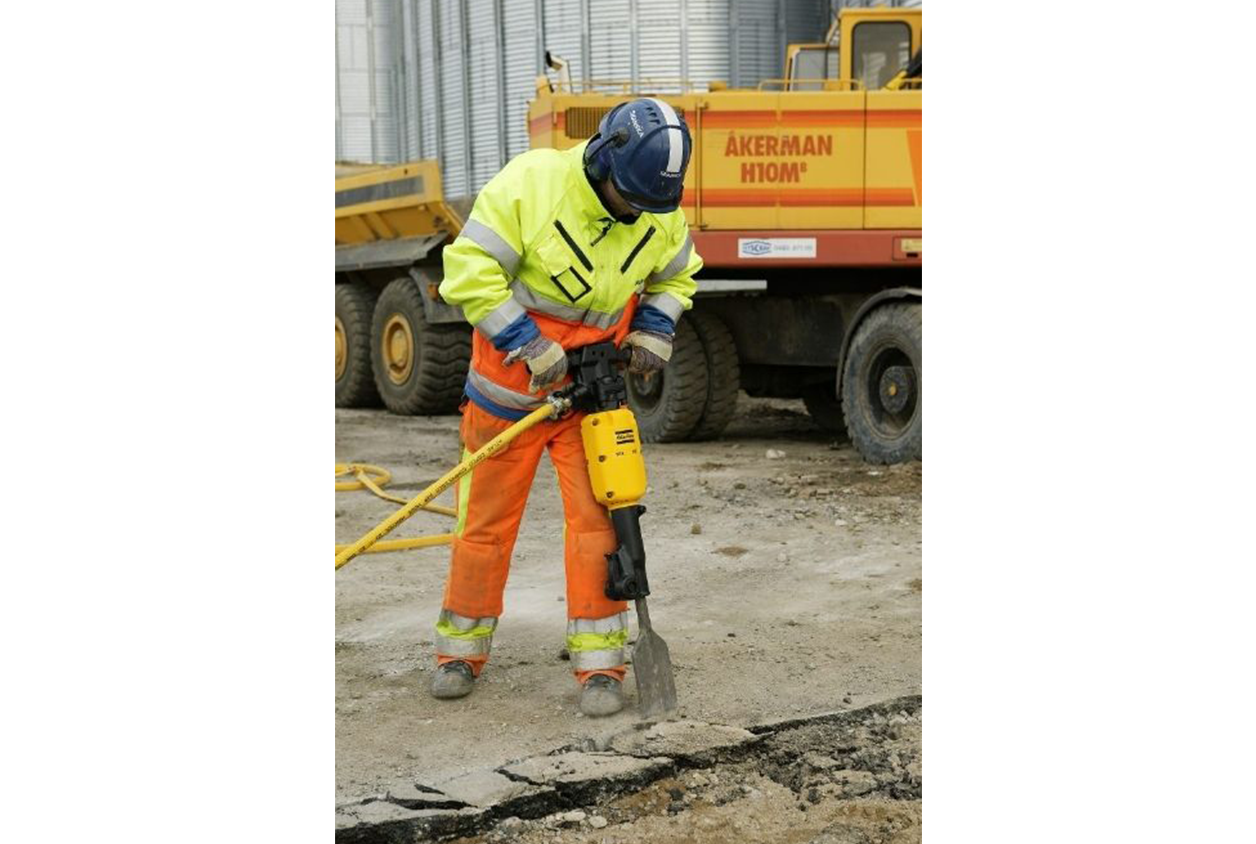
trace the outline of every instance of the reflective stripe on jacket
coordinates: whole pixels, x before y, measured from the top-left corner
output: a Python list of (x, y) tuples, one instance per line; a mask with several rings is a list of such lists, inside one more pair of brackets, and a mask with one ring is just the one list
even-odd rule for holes
[(604, 207), (582, 171), (583, 143), (569, 150), (537, 149), (516, 156), (482, 189), (458, 238), (444, 249), (444, 278), (438, 291), (446, 302), (459, 306), (476, 330), (466, 394), (483, 408), (503, 418), (518, 419), (541, 404), (542, 393), (530, 394), (526, 364), (503, 365), (506, 353), (541, 334), (569, 349), (610, 339), (620, 343), (641, 307), (651, 327), (675, 321), (691, 306), (696, 285), (692, 277), (702, 266), (681, 210), (665, 214), (642, 213), (632, 225), (617, 222)]

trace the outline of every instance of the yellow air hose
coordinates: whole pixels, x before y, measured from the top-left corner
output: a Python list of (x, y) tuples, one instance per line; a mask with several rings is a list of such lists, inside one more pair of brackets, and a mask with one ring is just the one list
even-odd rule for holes
[[(336, 477), (338, 478), (351, 474), (355, 476), (356, 480), (350, 481), (336, 481), (335, 491), (348, 491), (367, 489), (382, 499), (404, 505), (408, 500), (384, 492), (381, 488), (391, 480), (391, 475), (386, 469), (369, 464), (350, 463), (348, 464), (336, 464)], [(456, 517), (457, 513), (455, 508), (434, 504), (429, 504), (422, 508), (428, 511)]]
[[(351, 545), (336, 547), (336, 566), (337, 570), (368, 549), (420, 509), (436, 509), (429, 503), (481, 462), (507, 447), (513, 440), (536, 424), (559, 415), (571, 406), (570, 399), (551, 395), (547, 403), (512, 425), (464, 460)], [(422, 547), (450, 542), (451, 534), (415, 539), (404, 539), (381, 543), (379, 550), (397, 550), (403, 547)], [(365, 472), (359, 472), (358, 479), (368, 489), (378, 490), (378, 483)], [(376, 472), (376, 480), (381, 472), (388, 474), (377, 467), (368, 467)], [(398, 500), (379, 492), (375, 492), (391, 500)]]

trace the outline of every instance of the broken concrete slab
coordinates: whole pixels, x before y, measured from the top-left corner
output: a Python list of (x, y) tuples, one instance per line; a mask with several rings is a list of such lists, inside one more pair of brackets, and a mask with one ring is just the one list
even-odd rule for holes
[(666, 756), (641, 758), (610, 753), (592, 753), (573, 751), (550, 756), (534, 757), (497, 769), (507, 777), (524, 780), (532, 784), (554, 786), (566, 799), (579, 803), (596, 800), (602, 796), (620, 792), (627, 788), (641, 787), (675, 771), (674, 761)]
[(358, 822), (377, 823), (398, 820), (409, 820), (429, 817), (435, 814), (443, 814), (446, 810), (436, 810), (412, 809), (384, 800), (371, 800), (354, 806), (341, 807), (341, 812), (354, 817)]
[(765, 734), (828, 723), (836, 725), (866, 720), (870, 714), (887, 718), (902, 711), (907, 713), (920, 712), (922, 705), (922, 696), (917, 694), (899, 697), (851, 710), (834, 710), (798, 717), (792, 717), (774, 720), (750, 726), (749, 730), (757, 735)]
[(533, 817), (551, 810), (555, 789), (550, 786), (533, 784), (512, 779), (494, 770), (479, 769), (437, 784), (440, 791), (452, 798), (473, 806), (484, 808), (494, 807), (497, 814), (512, 814), (524, 817)]
[(412, 841), (420, 834), (428, 830), (434, 817), (454, 814), (444, 810), (413, 810), (383, 800), (371, 800), (364, 803), (341, 807), (337, 813), (335, 839), (338, 844), (389, 844), (393, 842)]
[(384, 800), (412, 810), (431, 809), (461, 809), (470, 802), (444, 793), (438, 790), (414, 783), (401, 783), (388, 788)]
[(745, 729), (696, 721), (664, 721), (645, 729), (632, 729), (617, 734), (610, 739), (609, 748), (615, 752), (640, 757), (664, 756), (688, 765), (705, 766), (720, 761), (730, 761), (739, 751), (762, 738)]
[(335, 839), (338, 844), (409, 844), (429, 838), (440, 838), (471, 834), (483, 825), (485, 810), (471, 807), (456, 810), (410, 809), (385, 801), (374, 800), (366, 803), (339, 807)]

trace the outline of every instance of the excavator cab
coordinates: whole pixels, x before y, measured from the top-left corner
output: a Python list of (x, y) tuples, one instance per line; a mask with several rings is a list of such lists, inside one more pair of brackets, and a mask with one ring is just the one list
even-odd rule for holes
[(785, 91), (795, 91), (904, 89), (920, 87), (919, 55), (921, 48), (921, 10), (879, 7), (875, 8), (845, 8), (835, 18), (823, 42), (790, 45), (787, 49)]

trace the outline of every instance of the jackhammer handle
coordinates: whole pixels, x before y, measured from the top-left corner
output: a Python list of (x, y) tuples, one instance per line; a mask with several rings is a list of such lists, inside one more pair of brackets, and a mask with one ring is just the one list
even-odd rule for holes
[(650, 593), (646, 570), (646, 557), (639, 520), (646, 508), (640, 505), (631, 505), (609, 511), (618, 544), (614, 552), (607, 554), (608, 566), (608, 578), (605, 593), (611, 600), (631, 600), (647, 597)]

